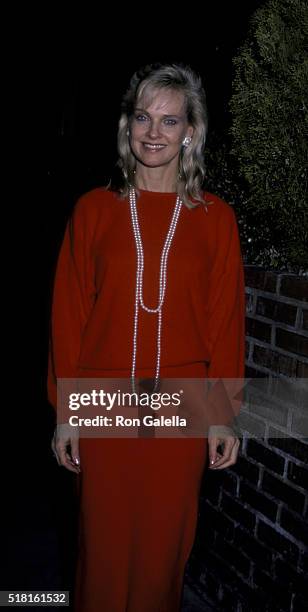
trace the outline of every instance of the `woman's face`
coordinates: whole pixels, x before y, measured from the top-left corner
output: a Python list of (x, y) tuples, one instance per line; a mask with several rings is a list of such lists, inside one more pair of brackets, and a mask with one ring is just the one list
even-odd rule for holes
[(130, 143), (132, 151), (137, 160), (147, 167), (154, 167), (164, 166), (173, 163), (177, 165), (183, 139), (187, 136), (192, 136), (193, 132), (193, 128), (188, 123), (186, 114), (184, 94), (182, 92), (169, 89), (158, 89), (151, 92), (151, 97), (143, 96), (137, 100), (135, 110), (130, 125)]

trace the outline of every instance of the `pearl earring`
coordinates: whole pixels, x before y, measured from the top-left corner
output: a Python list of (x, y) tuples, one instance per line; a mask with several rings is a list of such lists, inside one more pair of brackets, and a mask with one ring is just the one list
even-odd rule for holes
[(192, 139), (190, 136), (186, 136), (182, 142), (182, 144), (184, 147), (188, 147), (191, 143)]

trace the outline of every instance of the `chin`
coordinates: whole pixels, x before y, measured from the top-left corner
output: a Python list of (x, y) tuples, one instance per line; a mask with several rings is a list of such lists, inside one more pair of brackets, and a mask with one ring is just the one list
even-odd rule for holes
[(140, 164), (149, 168), (153, 168), (160, 167), (169, 163), (163, 160), (150, 160), (137, 158), (137, 159)]
[(167, 158), (164, 156), (156, 156), (151, 154), (149, 155), (143, 155), (139, 157), (137, 157), (137, 160), (143, 165), (149, 167), (153, 167), (153, 168), (167, 165), (173, 161), (173, 158)]

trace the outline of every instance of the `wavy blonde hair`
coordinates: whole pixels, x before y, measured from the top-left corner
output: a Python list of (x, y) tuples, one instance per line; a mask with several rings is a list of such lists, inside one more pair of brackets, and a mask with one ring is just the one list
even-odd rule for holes
[(129, 139), (129, 128), (136, 104), (140, 97), (164, 88), (182, 92), (184, 96), (188, 123), (193, 127), (194, 131), (191, 144), (187, 147), (183, 146), (180, 152), (177, 192), (184, 204), (190, 208), (200, 202), (204, 204), (202, 189), (205, 175), (204, 154), (204, 149), (207, 131), (207, 119), (206, 98), (200, 77), (190, 67), (179, 64), (151, 64), (136, 72), (131, 79), (128, 90), (123, 97), (118, 130), (118, 148), (119, 158), (116, 166), (121, 170), (121, 178), (110, 182), (109, 188), (117, 190), (123, 197), (127, 197), (131, 187), (135, 187), (138, 196), (138, 190), (135, 184), (135, 174), (136, 160), (131, 150)]

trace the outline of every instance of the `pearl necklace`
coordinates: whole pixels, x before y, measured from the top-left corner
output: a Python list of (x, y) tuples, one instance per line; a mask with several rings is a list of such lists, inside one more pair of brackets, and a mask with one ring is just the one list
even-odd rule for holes
[(157, 308), (150, 308), (144, 304), (143, 296), (144, 253), (137, 213), (136, 200), (136, 196), (134, 188), (129, 189), (129, 198), (131, 217), (136, 246), (137, 256), (136, 286), (134, 324), (133, 343), (133, 350), (131, 374), (132, 381), (134, 385), (136, 370), (137, 341), (138, 331), (138, 326), (139, 304), (147, 313), (158, 314), (157, 351), (155, 374), (155, 385), (154, 390), (157, 388), (160, 370), (161, 344), (162, 314), (162, 308), (164, 303), (167, 280), (167, 265), (168, 255), (180, 213), (182, 202), (178, 195), (177, 197), (173, 215), (161, 254), (160, 264), (159, 287), (159, 296)]

